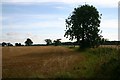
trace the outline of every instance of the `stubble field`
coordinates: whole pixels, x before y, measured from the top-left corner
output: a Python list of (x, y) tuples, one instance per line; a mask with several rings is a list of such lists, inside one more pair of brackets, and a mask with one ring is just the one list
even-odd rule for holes
[(63, 72), (70, 71), (68, 70), (73, 69), (75, 64), (80, 62), (84, 60), (84, 57), (80, 54), (74, 51), (64, 47), (56, 46), (58, 47), (52, 46), (42, 46), (38, 47), (30, 46), (32, 47), (27, 46), (29, 47), (3, 47), (2, 50), (3, 63), (2, 68), (2, 72), (3, 78), (45, 78), (43, 77), (48, 78), (48, 77), (50, 78), (54, 76), (56, 76)]
[(119, 52), (120, 50), (118, 46), (101, 46), (97, 48), (86, 49), (84, 50), (79, 50), (78, 47), (73, 47), (55, 46), (22, 46), (20, 47), (2, 47), (2, 77), (5, 78), (47, 78), (57, 79), (60, 78), (76, 78), (80, 80), (119, 80), (120, 78), (119, 73), (120, 75), (120, 56)]

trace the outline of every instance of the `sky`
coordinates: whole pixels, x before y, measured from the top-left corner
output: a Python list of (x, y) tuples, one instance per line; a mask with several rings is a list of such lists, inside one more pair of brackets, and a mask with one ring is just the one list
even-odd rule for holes
[(1, 37), (0, 42), (9, 42), (14, 44), (15, 43), (20, 43), (24, 44), (24, 43), (28, 37), (29, 38), (33, 41), (34, 44), (43, 44), (46, 42), (43, 40), (47, 39), (51, 39), (53, 40), (58, 39), (60, 38), (62, 42), (69, 41), (71, 40), (65, 38), (64, 36), (66, 27), (65, 24), (65, 19), (67, 19), (69, 15), (73, 12), (74, 8), (75, 8), (81, 5), (87, 4), (95, 6), (99, 12), (102, 16), (100, 27), (101, 31), (102, 29), (102, 34), (104, 38), (111, 40), (118, 40), (118, 0), (95, 0), (2, 0), (0, 4), (1, 8), (0, 9), (0, 21), (1, 25), (0, 28), (1, 32), (0, 39)]

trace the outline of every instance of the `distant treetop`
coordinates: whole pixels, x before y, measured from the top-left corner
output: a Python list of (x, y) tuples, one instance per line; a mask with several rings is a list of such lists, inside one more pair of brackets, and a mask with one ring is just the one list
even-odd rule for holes
[(25, 42), (26, 47), (27, 46), (31, 46), (33, 43), (33, 41), (29, 38), (28, 37), (26, 41)]

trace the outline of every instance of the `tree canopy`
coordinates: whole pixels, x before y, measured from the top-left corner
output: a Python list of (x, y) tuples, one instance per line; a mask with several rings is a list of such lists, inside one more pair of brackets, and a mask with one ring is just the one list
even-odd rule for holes
[(61, 44), (61, 39), (57, 39), (53, 41), (55, 46), (57, 46)]
[(100, 31), (99, 26), (100, 28), (100, 24), (101, 14), (99, 14), (99, 13), (95, 7), (91, 5), (86, 4), (81, 6), (80, 6), (76, 8), (74, 8), (74, 10), (70, 16), (66, 19), (66, 26), (65, 35), (64, 35), (65, 37), (71, 39), (69, 40), (77, 39), (77, 41), (79, 44), (81, 48), (92, 47), (96, 46), (99, 42), (101, 38)]
[(2, 41), (2, 46), (7, 46), (7, 43), (3, 42)]
[(45, 41), (47, 44), (48, 45), (52, 44), (52, 40), (50, 39), (45, 39)]
[(33, 43), (31, 39), (27, 38), (26, 42), (25, 40), (25, 45), (27, 46), (31, 46)]

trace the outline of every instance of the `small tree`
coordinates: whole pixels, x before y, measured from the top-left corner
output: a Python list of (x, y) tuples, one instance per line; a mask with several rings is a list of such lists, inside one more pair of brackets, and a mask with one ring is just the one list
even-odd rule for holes
[(57, 46), (61, 44), (61, 40), (60, 42), (61, 39), (56, 39), (58, 40), (54, 40), (54, 45)]
[(92, 47), (96, 46), (99, 43), (101, 35), (100, 36), (99, 30), (100, 32), (99, 26), (100, 28), (100, 22), (101, 16), (95, 7), (91, 5), (91, 6), (86, 4), (81, 6), (80, 6), (77, 8), (75, 8), (71, 15), (67, 18), (69, 19), (66, 19), (66, 31), (64, 36), (67, 38), (69, 37), (70, 40), (77, 39), (77, 41), (81, 48)]
[(102, 46), (106, 41), (110, 41), (107, 39), (103, 38), (102, 37), (100, 42)]
[(7, 43), (3, 42), (2, 45), (3, 46), (7, 46)]
[(33, 43), (31, 39), (27, 38), (26, 42), (25, 40), (25, 45), (27, 46), (31, 46)]
[(9, 43), (7, 43), (7, 46), (13, 46), (13, 44)]
[(21, 46), (21, 43), (15, 43), (15, 46)]
[(52, 40), (50, 39), (45, 39), (45, 43), (46, 41), (47, 45), (51, 45), (52, 44)]

